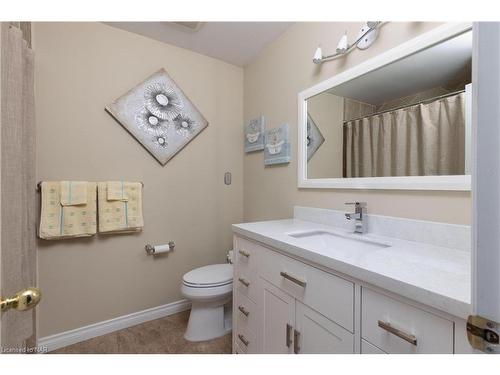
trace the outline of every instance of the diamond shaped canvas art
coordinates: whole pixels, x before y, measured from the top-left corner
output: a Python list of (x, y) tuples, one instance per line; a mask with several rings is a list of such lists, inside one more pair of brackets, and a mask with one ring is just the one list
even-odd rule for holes
[(325, 140), (320, 130), (315, 123), (309, 113), (307, 115), (307, 160), (309, 161), (322, 144), (323, 144)]
[(177, 153), (209, 125), (207, 121), (195, 106), (177, 85), (164, 69), (161, 69), (106, 107), (106, 111), (111, 114), (131, 135), (133, 135), (163, 166)]

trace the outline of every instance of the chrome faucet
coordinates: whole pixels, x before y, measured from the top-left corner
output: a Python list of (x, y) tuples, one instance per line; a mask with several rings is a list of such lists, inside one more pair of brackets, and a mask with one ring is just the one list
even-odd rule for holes
[(367, 203), (365, 202), (348, 202), (347, 205), (354, 205), (355, 207), (355, 212), (353, 213), (346, 213), (345, 216), (347, 220), (355, 220), (355, 228), (354, 233), (358, 233), (362, 234), (366, 232), (366, 226), (364, 220), (363, 222), (363, 217), (366, 213), (366, 209)]

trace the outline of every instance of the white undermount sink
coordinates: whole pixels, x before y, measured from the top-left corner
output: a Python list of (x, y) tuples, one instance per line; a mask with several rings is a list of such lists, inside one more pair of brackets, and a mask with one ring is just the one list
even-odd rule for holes
[[(322, 230), (311, 230), (309, 231), (298, 232), (292, 233), (288, 233), (289, 236), (307, 241), (307, 244), (318, 249), (363, 252), (378, 250), (390, 247), (389, 245), (360, 237), (364, 235), (358, 235), (346, 236), (344, 235)], [(359, 238), (354, 237), (359, 236)]]

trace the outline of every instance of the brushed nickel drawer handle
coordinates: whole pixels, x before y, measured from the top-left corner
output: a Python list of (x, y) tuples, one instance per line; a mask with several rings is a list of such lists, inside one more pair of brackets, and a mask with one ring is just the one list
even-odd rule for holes
[(238, 337), (242, 343), (246, 346), (250, 345), (249, 344), (249, 341), (243, 336), (245, 335), (239, 334), (238, 333)]
[(300, 332), (296, 330), (294, 330), (294, 354), (299, 354), (300, 350), (299, 339), (300, 341)]
[(287, 322), (286, 327), (286, 346), (289, 347), (291, 346), (292, 342), (292, 338), (291, 338), (293, 327), (289, 324)]
[(239, 250), (239, 254), (243, 256), (248, 258), (250, 257), (250, 253), (247, 252), (243, 250)]
[(250, 312), (246, 310), (243, 306), (238, 306), (238, 309), (241, 313), (247, 317), (248, 317)]
[(417, 338), (413, 335), (400, 330), (390, 325), (389, 323), (378, 320), (378, 326), (383, 329), (392, 334), (408, 342), (413, 345), (417, 346)]
[(281, 271), (280, 274), (282, 277), (304, 288), (306, 287), (306, 281), (299, 279), (287, 273), (288, 272)]
[(250, 284), (251, 283), (246, 280), (242, 278), (238, 278), (238, 281), (244, 285), (246, 287), (248, 287)]

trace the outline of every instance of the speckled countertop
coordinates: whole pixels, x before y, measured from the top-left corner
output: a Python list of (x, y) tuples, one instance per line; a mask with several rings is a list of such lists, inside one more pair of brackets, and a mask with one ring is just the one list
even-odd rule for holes
[(382, 288), (461, 318), (466, 318), (471, 310), (471, 257), (468, 251), (412, 241), (370, 233), (361, 235), (365, 239), (385, 244), (390, 246), (365, 252), (348, 250), (339, 248), (313, 246), (307, 238), (294, 238), (288, 234), (296, 232), (322, 230), (349, 237), (358, 236), (347, 229), (303, 220), (293, 219), (247, 223), (233, 225), (233, 232), (257, 241), (314, 264), (320, 265)]

